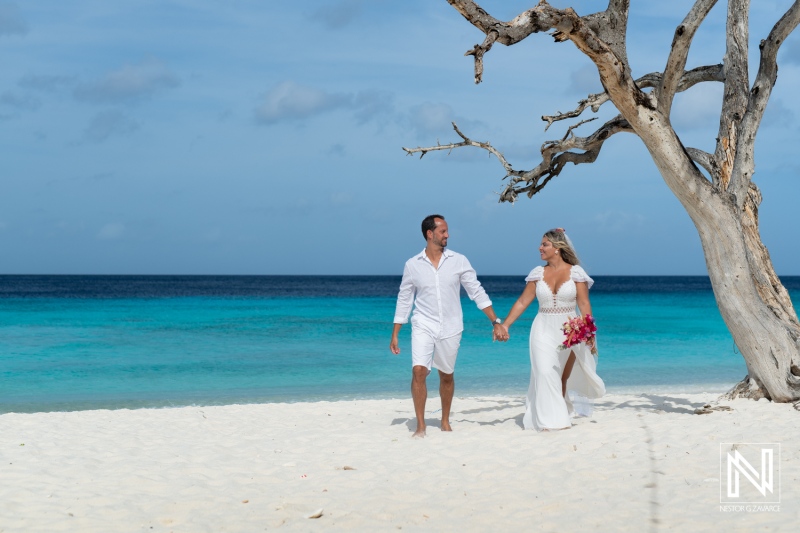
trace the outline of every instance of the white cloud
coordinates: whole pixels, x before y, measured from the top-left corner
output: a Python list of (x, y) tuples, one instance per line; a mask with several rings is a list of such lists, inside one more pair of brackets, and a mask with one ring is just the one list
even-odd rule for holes
[(0, 1), (0, 36), (5, 35), (19, 34), (22, 35), (26, 34), (28, 30), (28, 25), (21, 13), (18, 5), (14, 2)]
[(29, 94), (23, 94), (6, 91), (0, 97), (0, 102), (4, 105), (18, 109), (29, 110), (35, 110), (40, 106), (41, 102), (35, 97)]
[(719, 117), (722, 106), (722, 96), (723, 88), (722, 84), (712, 84), (706, 83), (697, 85), (686, 92), (676, 94), (672, 110), (671, 121), (676, 128), (689, 129), (694, 129), (710, 127), (715, 131), (719, 123)]
[(335, 143), (329, 148), (328, 153), (331, 155), (342, 156), (346, 156), (346, 150), (344, 145), (340, 143)]
[(25, 74), (18, 82), (18, 86), (26, 89), (47, 92), (53, 92), (59, 89), (63, 86), (72, 84), (75, 80), (74, 77), (59, 75), (41, 75)]
[(364, 124), (372, 119), (380, 116), (387, 117), (392, 113), (394, 108), (393, 101), (393, 95), (387, 91), (370, 90), (357, 93), (353, 100), (353, 105), (355, 109), (355, 118), (359, 124)]
[(217, 122), (222, 123), (226, 122), (227, 121), (232, 117), (234, 116), (234, 111), (229, 108), (224, 110), (217, 114), (216, 118)]
[(454, 111), (451, 106), (443, 103), (432, 103), (428, 102), (411, 108), (408, 117), (412, 128), (420, 135), (429, 135), (442, 134), (443, 132), (452, 131), (452, 124), (455, 120), (455, 116)]
[(126, 65), (105, 75), (102, 79), (89, 83), (79, 85), (75, 91), (75, 97), (80, 100), (92, 103), (111, 103), (130, 104), (151, 97), (158, 92), (179, 86), (180, 82), (176, 75), (160, 60), (149, 59), (133, 65)]
[(410, 108), (406, 118), (408, 123), (418, 136), (427, 139), (439, 135), (451, 136), (456, 142), (461, 140), (454, 131), (452, 123), (455, 122), (463, 133), (469, 137), (473, 138), (474, 132), (479, 129), (484, 130), (485, 126), (482, 122), (468, 119), (456, 115), (452, 107), (448, 104), (427, 102)]
[(770, 100), (765, 111), (762, 124), (763, 126), (790, 127), (794, 125), (795, 119), (794, 111), (784, 104), (782, 100), (773, 97)]
[(347, 26), (356, 19), (362, 10), (363, 0), (341, 0), (331, 5), (326, 5), (314, 11), (311, 15), (311, 19), (319, 22), (330, 29), (338, 29)]
[(85, 130), (83, 136), (84, 140), (97, 143), (102, 142), (113, 136), (125, 136), (129, 135), (139, 127), (137, 123), (120, 111), (112, 109), (100, 112), (95, 115)]
[(292, 81), (284, 81), (275, 86), (265, 94), (261, 103), (255, 108), (254, 113), (257, 122), (264, 125), (301, 120), (329, 112), (344, 109), (352, 111), (357, 123), (362, 125), (372, 120), (391, 117), (394, 110), (392, 93), (378, 90), (367, 90), (356, 93), (332, 93), (313, 87), (302, 85)]
[(346, 192), (335, 192), (330, 195), (330, 204), (337, 206), (341, 206), (351, 204), (353, 200), (353, 194)]
[(800, 65), (800, 39), (794, 37), (783, 45), (779, 52), (779, 65), (784, 61), (789, 64)]
[(598, 213), (594, 218), (596, 224), (595, 227), (601, 231), (616, 232), (624, 230), (630, 230), (643, 227), (646, 219), (643, 215), (636, 213), (631, 213), (613, 210)]
[(319, 89), (300, 85), (290, 81), (286, 81), (277, 85), (267, 92), (261, 105), (255, 109), (256, 120), (261, 123), (268, 124), (305, 118), (339, 108), (349, 107), (351, 103), (351, 95), (328, 93)]
[(100, 229), (97, 235), (97, 238), (103, 240), (116, 240), (122, 237), (125, 231), (125, 226), (120, 223), (108, 223)]
[(578, 93), (585, 96), (591, 94), (603, 92), (603, 87), (600, 80), (597, 68), (593, 64), (589, 64), (582, 67), (575, 71), (571, 72), (570, 77), (570, 83), (569, 90), (574, 93)]
[[(495, 193), (486, 193), (480, 200), (475, 202), (473, 212), (479, 215), (484, 222), (489, 221), (492, 217), (498, 213), (499, 203), (498, 205), (499, 195)], [(498, 189), (502, 189), (502, 187), (497, 187)]]

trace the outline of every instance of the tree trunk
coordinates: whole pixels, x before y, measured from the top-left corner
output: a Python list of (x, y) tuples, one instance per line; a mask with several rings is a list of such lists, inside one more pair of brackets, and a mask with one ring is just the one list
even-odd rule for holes
[(735, 196), (723, 188), (715, 186), (700, 173), (666, 118), (646, 102), (625, 106), (624, 92), (611, 89), (610, 96), (647, 148), (663, 179), (684, 207), (698, 230), (704, 252), (710, 280), (721, 315), (745, 360), (748, 372), (745, 382), (730, 392), (731, 396), (765, 397), (777, 402), (788, 402), (800, 399), (800, 325), (788, 294), (775, 273), (768, 253), (760, 239), (757, 216), (760, 193), (755, 185), (750, 183), (747, 198), (739, 209)]
[(800, 327), (786, 291), (775, 274), (768, 254), (760, 239), (757, 223), (752, 211), (737, 212), (732, 199), (719, 197), (724, 205), (719, 208), (703, 210), (702, 216), (692, 216), (700, 236), (713, 289), (720, 312), (746, 362), (748, 375), (743, 382), (729, 392), (731, 398), (739, 396), (757, 398), (762, 396), (777, 402), (788, 402), (800, 399)]
[(698, 231), (705, 256), (708, 272), (719, 310), (747, 365), (748, 375), (743, 382), (729, 392), (729, 397), (743, 396), (752, 398), (765, 397), (777, 402), (788, 402), (800, 399), (800, 325), (788, 294), (775, 273), (768, 253), (760, 239), (757, 216), (760, 193), (754, 184), (750, 184), (748, 199), (740, 211), (732, 194), (715, 188), (695, 167), (672, 129), (664, 127), (656, 113), (645, 122), (640, 114), (633, 127), (645, 143), (664, 180), (685, 208)]

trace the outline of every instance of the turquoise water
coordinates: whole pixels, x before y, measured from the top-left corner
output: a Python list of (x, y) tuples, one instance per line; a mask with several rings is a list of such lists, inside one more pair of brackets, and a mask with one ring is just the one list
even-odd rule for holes
[[(399, 277), (306, 279), (300, 278), (249, 278), (216, 278), (212, 288), (206, 278), (82, 278), (0, 276), (0, 412), (208, 404), (406, 397), (410, 378), (410, 325), (401, 330), (401, 355), (393, 356), (388, 347)], [(623, 278), (598, 278), (591, 300), (599, 327), (600, 357), (598, 371), (611, 392), (725, 390), (745, 375), (747, 369), (718, 313), (713, 296), (704, 279), (663, 292), (652, 278), (637, 280), (639, 291)], [(535, 315), (535, 303), (512, 330), (509, 343), (492, 343), (488, 319), (465, 298), (465, 330), (456, 371), (457, 395), (492, 394), (522, 395), (527, 387), (529, 372), (527, 341), (529, 325)], [(521, 289), (520, 278), (497, 278), (483, 280), (501, 316), (507, 312)], [(80, 289), (66, 286), (81, 279)], [(429, 387), (436, 389), (436, 379), (432, 375)]]

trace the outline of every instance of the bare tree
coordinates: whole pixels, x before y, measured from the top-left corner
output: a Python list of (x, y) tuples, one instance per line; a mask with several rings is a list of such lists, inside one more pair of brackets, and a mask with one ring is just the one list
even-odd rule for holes
[[(574, 124), (560, 140), (547, 142), (541, 147), (542, 163), (530, 170), (517, 170), (490, 144), (471, 140), (452, 124), (461, 141), (452, 144), (403, 149), (410, 154), (475, 146), (493, 153), (504, 167), (508, 181), (500, 196), (500, 202), (515, 202), (521, 192), (533, 197), (569, 163), (578, 164), (595, 162), (606, 140), (620, 132), (634, 133), (642, 140), (664, 180), (687, 211), (699, 234), (719, 310), (746, 362), (749, 375), (728, 393), (729, 397), (765, 397), (779, 403), (800, 400), (800, 324), (788, 293), (776, 274), (758, 230), (758, 210), (762, 194), (752, 180), (754, 172), (754, 146), (758, 129), (777, 76), (777, 54), (781, 44), (800, 22), (800, 0), (795, 1), (760, 44), (760, 60), (755, 80), (751, 87), (748, 77), (749, 0), (728, 0), (727, 11), (726, 52), (721, 64), (685, 70), (688, 53), (695, 33), (717, 0), (698, 0), (676, 29), (664, 72), (653, 72), (634, 80), (625, 51), (630, 0), (609, 0), (607, 10), (581, 17), (572, 9), (556, 9), (544, 1), (507, 22), (496, 19), (472, 0), (447, 0), (463, 17), (486, 35), (485, 41), (465, 53), (474, 57), (476, 83), (481, 83), (484, 56), (496, 42), (510, 46), (535, 33), (550, 32), (556, 42), (570, 41), (596, 65), (604, 91), (580, 101), (575, 111), (542, 117), (548, 127), (555, 122), (580, 116), (588, 107), (596, 111), (609, 100), (620, 113), (585, 138), (574, 135)], [(671, 125), (670, 116), (674, 95), (704, 81), (725, 84), (716, 148), (713, 154), (684, 145)]]

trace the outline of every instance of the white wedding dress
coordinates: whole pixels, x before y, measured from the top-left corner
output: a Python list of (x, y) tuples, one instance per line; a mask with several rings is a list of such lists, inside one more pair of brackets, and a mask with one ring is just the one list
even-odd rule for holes
[[(530, 383), (526, 399), (526, 410), (523, 420), (524, 429), (561, 429), (571, 427), (571, 417), (576, 414), (569, 396), (584, 408), (580, 414), (586, 415), (591, 412), (591, 400), (601, 397), (605, 392), (605, 385), (596, 372), (597, 358), (584, 343), (565, 350), (559, 350), (558, 346), (564, 342), (563, 324), (569, 319), (579, 315), (576, 311), (577, 282), (586, 282), (589, 288), (594, 282), (580, 266), (571, 266), (570, 279), (554, 290), (543, 279), (544, 267), (540, 266), (533, 269), (526, 278), (526, 282), (536, 281), (536, 297), (539, 301), (539, 310), (532, 324), (529, 343), (530, 349), (531, 370)], [(576, 360), (567, 383), (567, 399), (562, 394), (561, 376), (571, 350), (576, 354)]]

